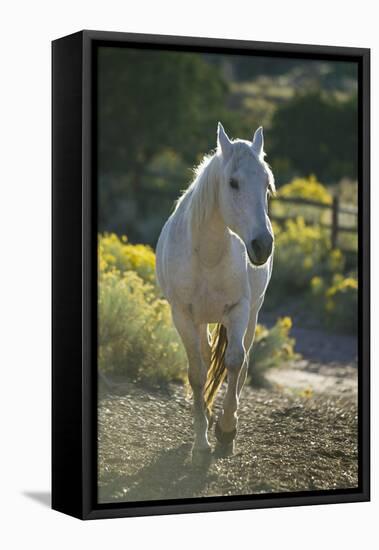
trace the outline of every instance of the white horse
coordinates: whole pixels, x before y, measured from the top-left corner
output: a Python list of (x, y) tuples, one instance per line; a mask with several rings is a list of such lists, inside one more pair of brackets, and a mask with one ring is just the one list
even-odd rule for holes
[[(210, 454), (211, 448), (208, 439), (208, 429), (211, 418), (211, 405), (216, 394), (227, 373), (227, 385), (222, 412), (216, 423), (217, 453), (224, 456), (233, 453), (238, 421), (237, 412), (240, 394), (247, 374), (249, 352), (253, 342), (257, 319), (271, 275), (274, 237), (268, 214), (267, 196), (275, 190), (273, 174), (264, 160), (262, 127), (256, 131), (252, 142), (238, 139), (230, 141), (220, 122), (218, 128), (218, 147), (215, 153), (205, 157), (195, 172), (195, 179), (178, 201), (175, 209), (163, 228), (156, 249), (156, 271), (159, 284), (171, 307), (173, 322), (184, 344), (188, 359), (188, 374), (194, 401), (194, 441), (192, 456), (194, 461), (201, 461)], [(208, 328), (209, 323), (217, 323), (211, 336)]]

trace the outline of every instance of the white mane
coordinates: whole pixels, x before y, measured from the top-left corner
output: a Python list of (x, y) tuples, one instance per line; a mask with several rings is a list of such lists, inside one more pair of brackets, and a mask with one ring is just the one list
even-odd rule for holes
[(192, 228), (200, 227), (201, 223), (208, 219), (213, 210), (216, 201), (217, 183), (220, 175), (221, 157), (216, 153), (212, 153), (208, 155), (205, 155), (199, 165), (194, 169), (195, 177), (193, 181), (177, 201), (175, 211), (182, 207), (186, 209), (190, 222)]

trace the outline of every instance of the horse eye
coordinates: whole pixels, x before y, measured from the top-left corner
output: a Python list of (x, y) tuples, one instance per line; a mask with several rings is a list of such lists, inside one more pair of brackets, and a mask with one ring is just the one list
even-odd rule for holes
[(229, 182), (231, 187), (234, 189), (239, 189), (239, 185), (237, 180), (233, 178), (231, 178)]

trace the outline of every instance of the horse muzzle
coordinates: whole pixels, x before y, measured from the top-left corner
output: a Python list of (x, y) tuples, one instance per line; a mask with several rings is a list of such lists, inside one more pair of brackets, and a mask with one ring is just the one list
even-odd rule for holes
[(263, 235), (261, 235), (252, 240), (248, 245), (246, 245), (248, 256), (251, 263), (256, 266), (261, 266), (265, 264), (272, 253), (273, 249), (273, 244), (274, 240), (272, 234), (268, 232)]

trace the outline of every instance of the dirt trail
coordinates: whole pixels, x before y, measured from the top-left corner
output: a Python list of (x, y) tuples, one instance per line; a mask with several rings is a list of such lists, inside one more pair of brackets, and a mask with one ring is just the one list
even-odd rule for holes
[[(269, 390), (257, 390), (246, 386), (241, 401), (239, 430), (235, 455), (227, 458), (214, 458), (207, 469), (193, 467), (190, 460), (192, 433), (191, 405), (182, 387), (171, 385), (168, 392), (144, 390), (131, 384), (121, 385), (115, 393), (103, 392), (99, 400), (99, 498), (101, 502), (186, 498), (190, 497), (251, 494), (324, 489), (349, 488), (357, 486), (357, 436), (356, 369), (349, 365), (331, 366), (304, 362), (286, 369), (272, 369), (270, 376), (273, 387)], [(215, 440), (212, 429), (210, 437), (214, 448)], [(216, 409), (221, 405), (218, 398)]]

